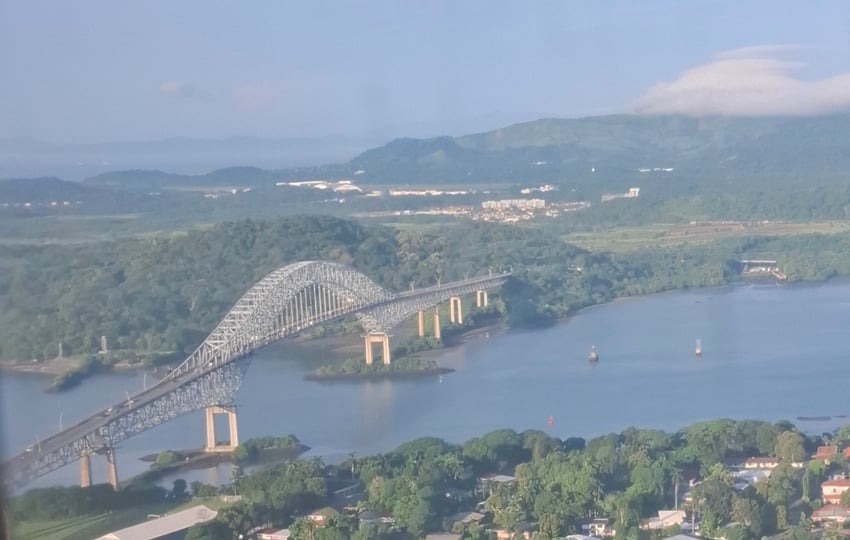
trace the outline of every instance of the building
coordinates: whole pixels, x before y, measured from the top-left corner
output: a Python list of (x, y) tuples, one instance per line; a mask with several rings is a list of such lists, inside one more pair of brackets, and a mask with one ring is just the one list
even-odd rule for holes
[(521, 522), (516, 525), (512, 531), (504, 529), (499, 529), (495, 530), (496, 540), (514, 540), (518, 538), (522, 538), (525, 540), (531, 540), (536, 528), (535, 524), (525, 522)]
[(850, 480), (846, 479), (833, 479), (822, 482), (821, 486), (822, 492), (822, 499), (824, 503), (836, 504), (840, 502), (841, 497), (843, 493), (850, 489)]
[(290, 540), (290, 533), (289, 529), (281, 529), (267, 528), (261, 530), (257, 532), (257, 540)]
[(148, 521), (123, 529), (109, 533), (95, 540), (163, 540), (182, 539), (185, 531), (194, 525), (208, 522), (214, 519), (218, 513), (203, 505), (199, 505), (188, 509)]
[(850, 520), (850, 508), (835, 504), (828, 504), (812, 512), (811, 518), (813, 522), (820, 524), (828, 522), (836, 522), (840, 524)]
[(545, 208), (545, 201), (541, 199), (506, 199), (502, 200), (491, 200), (482, 202), (482, 209), (506, 209), (510, 208), (525, 209), (541, 209)]
[(579, 520), (577, 524), (583, 534), (601, 538), (604, 537), (610, 537), (615, 535), (615, 531), (612, 526), (610, 518), (606, 518), (590, 518)]
[(814, 460), (820, 460), (828, 464), (830, 460), (839, 454), (838, 445), (827, 445), (825, 446), (819, 446), (816, 453), (813, 457)]
[(686, 512), (682, 510), (660, 510), (657, 517), (650, 518), (641, 522), (641, 528), (651, 530), (663, 529), (667, 527), (675, 525), (680, 526), (683, 524), (686, 518)]
[(425, 540), (461, 540), (462, 535), (453, 533), (432, 533), (434, 534), (429, 534), (425, 536)]
[(774, 457), (752, 457), (747, 459), (744, 465), (744, 469), (772, 469), (778, 466), (779, 462), (779, 459)]
[(481, 513), (477, 512), (461, 512), (450, 517), (449, 520), (453, 523), (473, 524), (480, 525), (484, 519), (485, 515)]
[(324, 526), (329, 518), (340, 513), (333, 508), (326, 507), (315, 511), (306, 516), (307, 518), (318, 526)]

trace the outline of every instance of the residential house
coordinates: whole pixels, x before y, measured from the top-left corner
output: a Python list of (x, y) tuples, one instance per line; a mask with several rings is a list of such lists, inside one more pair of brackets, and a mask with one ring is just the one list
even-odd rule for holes
[(686, 518), (686, 512), (683, 510), (660, 510), (657, 517), (650, 518), (641, 522), (641, 528), (651, 530), (656, 530), (663, 529), (670, 526), (675, 525), (681, 526)]
[(828, 504), (814, 511), (811, 516), (812, 521), (818, 524), (822, 524), (828, 522), (836, 522), (840, 524), (850, 520), (850, 508), (835, 504)]
[(265, 528), (257, 532), (257, 536), (258, 540), (290, 540), (290, 533), (289, 529), (285, 529)]
[(491, 485), (509, 484), (515, 481), (515, 477), (513, 476), (502, 474), (489, 474), (479, 478), (477, 483), (480, 489), (481, 488)]
[(480, 525), (486, 517), (484, 514), (477, 512), (462, 512), (454, 515), (450, 516), (449, 520), (453, 523), (473, 524)]
[(779, 462), (779, 459), (774, 457), (751, 457), (745, 461), (744, 466), (745, 469), (772, 469), (778, 466)]
[(513, 530), (499, 529), (495, 530), (496, 540), (512, 540), (518, 536), (526, 540), (530, 540), (536, 528), (536, 525), (528, 522), (520, 522), (515, 526)]
[(603, 537), (610, 537), (616, 535), (610, 518), (603, 517), (601, 518), (587, 518), (579, 520), (577, 524), (583, 534), (602, 538)]
[(307, 515), (306, 518), (313, 522), (318, 526), (324, 526), (326, 523), (328, 518), (339, 513), (338, 511), (330, 507), (326, 507), (315, 511)]
[(822, 499), (825, 504), (835, 504), (839, 503), (843, 493), (850, 489), (850, 480), (846, 479), (832, 479), (823, 482), (821, 485), (822, 493)]
[(503, 485), (509, 485), (515, 481), (515, 477), (503, 474), (490, 474), (478, 478), (476, 484), (476, 491), (480, 497), (486, 498), (490, 496), (497, 487)]
[(837, 445), (828, 445), (824, 446), (819, 446), (816, 453), (813, 457), (813, 460), (819, 460), (825, 463), (829, 463), (833, 457), (837, 456), (839, 451)]
[(366, 523), (376, 523), (381, 525), (390, 526), (395, 525), (395, 520), (393, 516), (388, 514), (381, 514), (381, 515), (369, 510), (361, 512), (358, 516), (358, 520), (361, 524)]

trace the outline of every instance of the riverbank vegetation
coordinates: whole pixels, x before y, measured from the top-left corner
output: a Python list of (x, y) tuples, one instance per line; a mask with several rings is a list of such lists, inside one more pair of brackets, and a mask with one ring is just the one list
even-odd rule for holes
[(232, 454), (232, 459), (242, 465), (248, 465), (256, 463), (260, 461), (264, 454), (272, 452), (278, 455), (282, 453), (294, 458), (303, 452), (307, 450), (307, 447), (301, 444), (297, 437), (291, 434), (281, 437), (275, 437), (269, 436), (249, 439), (239, 444)]
[(366, 364), (362, 358), (353, 358), (347, 359), (340, 364), (334, 364), (320, 367), (314, 372), (305, 376), (306, 380), (318, 381), (329, 380), (365, 379), (421, 375), (431, 375), (448, 373), (452, 370), (439, 367), (435, 360), (408, 356), (399, 358), (393, 357), (391, 364), (385, 364), (378, 359), (371, 364)]
[[(458, 445), (429, 437), (410, 441), (385, 454), (359, 457), (353, 454), (339, 465), (327, 465), (319, 459), (300, 460), (265, 468), (237, 478), (225, 491), (240, 495), (242, 500), (223, 509), (214, 522), (193, 527), (190, 538), (232, 538), (261, 524), (290, 528), (296, 540), (310, 538), (363, 539), (399, 537), (420, 538), (428, 532), (453, 531), (471, 539), (482, 540), (497, 531), (531, 530), (541, 540), (582, 532), (582, 524), (594, 518), (619, 539), (654, 540), (671, 536), (695, 522), (702, 537), (753, 540), (783, 532), (787, 538), (813, 540), (813, 512), (827, 503), (820, 483), (847, 471), (841, 450), (850, 444), (850, 428), (815, 437), (799, 432), (790, 422), (736, 421), (723, 419), (697, 423), (674, 433), (633, 428), (588, 440), (577, 438), (560, 439), (540, 431), (496, 430)], [(106, 486), (36, 489), (11, 500), (10, 516), (19, 529), (37, 520), (92, 515), (107, 509), (118, 509), (143, 496), (187, 498), (186, 486), (176, 482), (172, 490), (143, 491), (136, 485), (114, 493)], [(743, 464), (752, 457), (773, 458), (760, 460), (767, 468), (755, 474)], [(671, 522), (658, 522), (659, 511), (681, 510)], [(197, 497), (216, 495), (216, 489), (193, 485)], [(308, 515), (324, 515), (322, 521)]]
[(446, 225), (424, 231), (398, 230), (327, 217), (301, 216), (263, 221), (245, 220), (175, 235), (71, 246), (0, 246), (0, 261), (8, 271), (0, 272), (0, 358), (10, 360), (54, 358), (60, 341), (67, 354), (95, 355), (100, 348), (100, 337), (106, 335), (110, 348), (154, 359), (183, 357), (201, 341), (245, 290), (274, 268), (299, 260), (322, 259), (351, 265), (385, 287), (396, 290), (454, 280), (492, 270), (513, 269), (514, 275), (498, 294), (508, 321), (513, 326), (535, 325), (561, 318), (580, 308), (624, 296), (653, 293), (671, 289), (722, 285), (739, 279), (737, 259), (762, 256), (776, 258), (790, 279), (821, 279), (850, 272), (850, 234), (730, 239), (699, 246), (647, 249), (624, 253), (593, 253), (568, 244), (554, 234), (528, 228), (481, 223), (466, 224), (462, 235)]
[[(259, 522), (289, 527), (295, 538), (419, 538), (431, 532), (450, 531), (475, 540), (528, 530), (539, 539), (551, 539), (582, 532), (582, 524), (597, 519), (606, 524), (606, 530), (620, 539), (658, 539), (671, 536), (695, 522), (702, 537), (748, 540), (783, 532), (790, 538), (813, 539), (811, 513), (824, 503), (819, 484), (830, 475), (844, 470), (843, 459), (806, 460), (824, 440), (805, 436), (787, 422), (717, 420), (695, 424), (675, 433), (633, 428), (587, 441), (576, 438), (561, 440), (539, 431), (498, 430), (458, 445), (428, 437), (411, 441), (386, 454), (360, 458), (354, 456), (338, 466), (326, 466), (317, 460), (293, 463), (245, 477), (233, 487), (250, 502), (237, 505), (214, 523), (196, 527), (192, 538), (226, 538)], [(767, 475), (742, 475), (744, 460), (754, 456), (774, 456), (777, 464)], [(362, 494), (354, 500), (333, 497), (333, 489), (348, 479)], [(840, 445), (850, 443), (850, 431), (844, 429), (828, 436), (829, 442)], [(676, 510), (677, 519), (659, 522), (659, 511)]]

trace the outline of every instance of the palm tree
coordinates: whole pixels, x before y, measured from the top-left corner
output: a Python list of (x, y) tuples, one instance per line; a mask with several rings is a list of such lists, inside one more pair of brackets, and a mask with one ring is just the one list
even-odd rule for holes
[(671, 477), (673, 481), (674, 485), (674, 509), (678, 510), (679, 494), (679, 487), (682, 479), (680, 470), (677, 466), (673, 465), (671, 472)]
[(351, 451), (348, 455), (351, 463), (351, 476), (353, 480), (355, 478), (356, 466), (356, 453)]

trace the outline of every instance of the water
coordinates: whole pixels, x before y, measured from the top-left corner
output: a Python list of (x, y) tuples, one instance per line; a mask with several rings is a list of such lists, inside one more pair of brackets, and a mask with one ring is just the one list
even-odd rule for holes
[[(846, 397), (846, 378), (850, 371), (846, 329), (850, 326), (850, 285), (843, 283), (799, 286), (750, 285), (731, 288), (675, 292), (587, 309), (567, 322), (546, 329), (510, 332), (441, 352), (438, 362), (457, 371), (448, 375), (418, 380), (333, 383), (306, 382), (301, 377), (328, 359), (327, 344), (284, 342), (257, 354), (237, 398), (240, 438), (293, 433), (312, 449), (310, 454), (335, 460), (389, 450), (407, 440), (428, 435), (459, 443), (495, 428), (541, 429), (563, 438), (571, 436), (593, 437), (632, 426), (673, 430), (697, 421), (721, 417), (795, 421), (796, 416), (836, 416), (850, 413)], [(1, 382), (5, 455), (19, 451), (57, 428), (61, 412), (66, 426), (142, 387), (142, 373), (99, 375), (68, 393), (43, 394), (44, 378), (7, 374)], [(197, 412), (171, 421), (122, 443), (118, 451), (119, 475), (124, 478), (148, 468), (139, 457), (169, 448), (198, 448), (204, 443), (203, 417)], [(180, 472), (180, 477), (214, 483), (229, 480), (229, 465), (204, 470)], [(78, 468), (69, 465), (32, 485), (78, 482)], [(836, 427), (843, 419), (795, 424), (817, 433)], [(100, 458), (92, 460), (95, 481), (105, 479), (105, 467)], [(592, 344), (597, 346), (601, 360), (594, 366), (585, 360)], [(702, 358), (694, 358), (695, 338), (702, 339)], [(353, 335), (351, 343), (357, 347), (361, 340)], [(551, 414), (555, 425), (546, 425)]]

